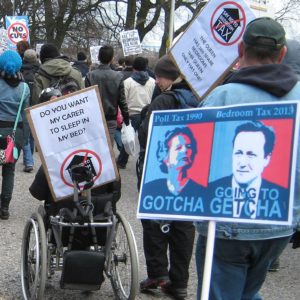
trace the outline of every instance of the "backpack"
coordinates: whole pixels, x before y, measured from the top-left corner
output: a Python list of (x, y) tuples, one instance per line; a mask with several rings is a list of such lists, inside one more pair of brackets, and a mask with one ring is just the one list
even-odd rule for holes
[(24, 80), (28, 85), (30, 90), (30, 107), (32, 104), (32, 96), (34, 84), (35, 73), (37, 72), (38, 68), (26, 68), (21, 70)]
[(50, 82), (50, 83), (48, 87), (51, 88), (56, 89), (60, 91), (62, 95), (65, 95), (80, 90), (80, 86), (78, 82), (72, 77), (69, 74), (64, 76), (51, 76), (47, 73), (41, 69), (38, 72), (41, 76), (46, 77)]

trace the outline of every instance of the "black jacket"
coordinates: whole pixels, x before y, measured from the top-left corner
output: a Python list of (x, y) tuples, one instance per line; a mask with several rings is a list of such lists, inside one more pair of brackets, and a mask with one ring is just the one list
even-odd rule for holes
[(82, 75), (82, 77), (85, 77), (88, 72), (89, 72), (89, 68), (86, 62), (84, 61), (75, 61), (73, 65), (72, 66), (80, 71)]
[(28, 85), (30, 90), (30, 105), (32, 105), (32, 96), (34, 84), (35, 73), (37, 73), (39, 69), (40, 65), (40, 63), (38, 62), (31, 63), (27, 62), (23, 62), (21, 69), (22, 70), (20, 70), (23, 76), (25, 81)]
[(108, 121), (117, 119), (118, 106), (119, 106), (125, 123), (127, 126), (129, 123), (129, 116), (127, 103), (125, 97), (123, 78), (123, 76), (120, 72), (112, 70), (109, 65), (100, 65), (98, 68), (90, 72), (86, 75), (85, 82), (85, 86), (88, 87), (94, 85), (98, 85), (101, 99), (103, 107), (106, 120)]

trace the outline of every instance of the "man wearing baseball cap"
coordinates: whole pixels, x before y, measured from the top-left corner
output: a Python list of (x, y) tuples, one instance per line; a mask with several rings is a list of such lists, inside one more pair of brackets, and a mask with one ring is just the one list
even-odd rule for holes
[[(258, 293), (263, 284), (269, 268), (272, 262), (277, 259), (289, 241), (293, 233), (300, 225), (299, 209), (300, 205), (300, 188), (299, 184), (300, 176), (300, 153), (298, 147), (298, 156), (296, 170), (296, 178), (294, 211), (293, 226), (286, 226), (244, 223), (231, 223), (219, 222), (216, 226), (216, 234), (209, 300), (253, 299), (257, 300), (262, 299)], [(295, 100), (300, 99), (300, 84), (297, 77), (290, 67), (281, 63), (287, 51), (284, 28), (272, 18), (263, 17), (254, 20), (247, 25), (243, 38), (238, 47), (239, 55), (240, 69), (227, 78), (225, 83), (215, 89), (204, 99), (203, 106), (224, 106), (233, 104), (257, 102)], [(203, 276), (203, 270), (207, 237), (208, 222), (199, 222), (195, 225), (199, 234), (196, 252), (196, 260), (198, 276), (198, 299), (200, 299)]]

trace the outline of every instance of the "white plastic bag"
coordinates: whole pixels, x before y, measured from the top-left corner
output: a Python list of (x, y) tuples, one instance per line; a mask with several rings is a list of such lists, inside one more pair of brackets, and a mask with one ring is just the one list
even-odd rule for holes
[(136, 146), (135, 143), (135, 133), (134, 129), (131, 124), (131, 123), (127, 126), (123, 123), (121, 131), (121, 139), (124, 146), (125, 151), (130, 155), (134, 155)]

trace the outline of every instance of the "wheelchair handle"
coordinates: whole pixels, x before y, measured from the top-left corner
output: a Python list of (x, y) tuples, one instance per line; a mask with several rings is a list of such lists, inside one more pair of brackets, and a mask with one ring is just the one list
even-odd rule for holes
[(83, 188), (83, 190), (89, 189), (94, 185), (93, 178), (93, 174), (89, 167), (87, 166), (85, 162), (82, 162), (82, 163), (75, 165), (71, 166), (70, 173), (70, 174), (75, 187), (75, 184), (80, 191), (79, 184), (79, 183), (83, 182), (87, 182), (86, 183)]

